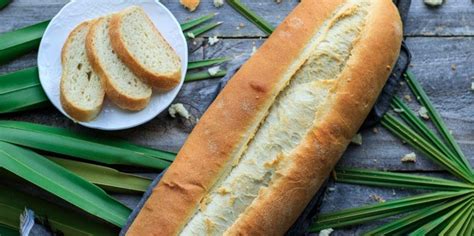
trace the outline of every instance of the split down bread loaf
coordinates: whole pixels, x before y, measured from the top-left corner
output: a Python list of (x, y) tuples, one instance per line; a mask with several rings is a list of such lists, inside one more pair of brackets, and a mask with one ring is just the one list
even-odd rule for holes
[(186, 141), (174, 162), (166, 172), (128, 231), (128, 235), (283, 235), (295, 221), (328, 176), (368, 114), (389, 75), (398, 56), (402, 38), (402, 25), (397, 9), (390, 0), (303, 0), (271, 36), (234, 76), (205, 113)]

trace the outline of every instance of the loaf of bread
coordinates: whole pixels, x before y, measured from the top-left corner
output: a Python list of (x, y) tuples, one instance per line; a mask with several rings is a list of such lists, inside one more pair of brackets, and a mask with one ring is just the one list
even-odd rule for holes
[(402, 24), (397, 10), (390, 0), (304, 0), (291, 13), (254, 55), (243, 66), (230, 81), (203, 116), (188, 138), (177, 157), (154, 190), (128, 231), (128, 235), (283, 235), (295, 221), (328, 176), (374, 104), (398, 56), (402, 38)]
[(61, 55), (62, 71), (62, 75), (60, 85), (60, 101), (65, 112), (71, 116), (75, 120), (83, 122), (93, 120), (99, 113), (102, 107), (105, 92), (101, 85), (99, 77), (93, 70), (87, 58), (85, 44), (86, 37), (92, 22), (86, 21), (77, 26), (69, 35), (63, 47)]
[(122, 109), (133, 110), (140, 110), (146, 107), (150, 100), (152, 93), (152, 88), (140, 79), (121, 61), (113, 50), (111, 45), (111, 41), (109, 35), (109, 25), (111, 16), (107, 16), (96, 20), (89, 31), (86, 40), (86, 47), (89, 60), (94, 70), (100, 77), (103, 87), (108, 98)]
[(122, 61), (140, 78), (157, 90), (166, 91), (175, 87), (179, 84), (181, 77), (181, 62), (179, 57), (173, 49), (162, 36), (142, 8), (135, 5), (113, 15), (110, 24), (110, 29), (109, 31), (112, 44), (112, 47)]

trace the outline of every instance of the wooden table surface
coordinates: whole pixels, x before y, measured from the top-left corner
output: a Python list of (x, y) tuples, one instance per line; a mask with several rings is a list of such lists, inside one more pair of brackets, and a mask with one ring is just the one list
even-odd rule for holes
[[(406, 41), (413, 54), (411, 69), (423, 86), (472, 164), (474, 164), (474, 93), (471, 89), (471, 84), (474, 80), (474, 3), (470, 0), (448, 0), (442, 7), (435, 9), (426, 7), (421, 0), (412, 0), (412, 6), (405, 27)], [(104, 133), (110, 136), (121, 137), (135, 143), (170, 151), (178, 151), (204, 110), (211, 97), (209, 88), (217, 83), (217, 79), (185, 84), (175, 102), (182, 102), (190, 111), (193, 117), (189, 120), (173, 119), (165, 112), (146, 124), (132, 129), (115, 132), (101, 132), (82, 127), (67, 119), (52, 107), (38, 110), (0, 116), (1, 119), (20, 120), (68, 128), (82, 132), (93, 133)], [(265, 39), (262, 32), (226, 5), (218, 9), (214, 7), (211, 0), (203, 0), (197, 11), (191, 14), (180, 6), (177, 0), (161, 0), (173, 12), (180, 22), (213, 12), (220, 12), (216, 19), (223, 22), (222, 26), (205, 34), (204, 38), (217, 35), (221, 40), (214, 46), (206, 45), (206, 40), (198, 39), (196, 45), (201, 46), (189, 56), (191, 60), (220, 57), (237, 57), (250, 54), (254, 46), (258, 47)], [(338, 166), (380, 169), (449, 177), (435, 164), (418, 153), (418, 158), (415, 164), (400, 163), (401, 157), (414, 150), (389, 134), (384, 128), (378, 127), (376, 132), (369, 130), (362, 132), (363, 142), (361, 146), (350, 146)], [(0, 32), (6, 32), (52, 18), (68, 0), (14, 0), (12, 4), (0, 12)], [(410, 195), (417, 191), (370, 188), (365, 186), (330, 183), (330, 189), (326, 193), (322, 208), (324, 212), (372, 203), (371, 194), (377, 194), (388, 200)], [(284, 0), (279, 5), (272, 0), (242, 0), (273, 25), (277, 25), (299, 1), (293, 0)], [(1, 74), (36, 65), (36, 51), (0, 67)], [(377, 221), (371, 224), (336, 231), (334, 235), (345, 235), (358, 234), (385, 221)], [(140, 196), (121, 195), (117, 197), (133, 208)], [(400, 92), (400, 97), (410, 93), (405, 86)], [(416, 102), (412, 101), (410, 105), (417, 110)], [(238, 30), (235, 28), (241, 24), (245, 25)]]

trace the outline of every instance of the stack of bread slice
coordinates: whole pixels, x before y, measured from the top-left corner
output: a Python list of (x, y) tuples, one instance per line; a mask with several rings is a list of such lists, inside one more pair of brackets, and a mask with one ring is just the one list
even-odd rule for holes
[(132, 111), (138, 111), (144, 109), (149, 103), (153, 90), (164, 92), (172, 89), (179, 84), (181, 77), (181, 62), (179, 56), (161, 35), (143, 9), (135, 5), (119, 12), (81, 23), (70, 34), (62, 50), (62, 74), (60, 90), (60, 95), (62, 107), (74, 120), (86, 122), (95, 119), (100, 112), (105, 96), (120, 108)]

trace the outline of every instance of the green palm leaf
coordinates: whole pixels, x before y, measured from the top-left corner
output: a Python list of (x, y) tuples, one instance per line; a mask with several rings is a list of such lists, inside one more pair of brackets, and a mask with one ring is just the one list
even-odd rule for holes
[(472, 177), (474, 174), (469, 162), (464, 155), (461, 149), (450, 132), (440, 115), (434, 107), (426, 93), (416, 79), (414, 75), (411, 71), (407, 70), (405, 77), (406, 81), (411, 90), (415, 95), (415, 96), (427, 110), (429, 115), (432, 119), (434, 124), (440, 132), (443, 137), (448, 143), (452, 150), (456, 153), (459, 160), (463, 162), (465, 166), (469, 168)]
[(256, 14), (243, 4), (242, 4), (240, 0), (228, 0), (227, 3), (242, 15), (268, 35), (269, 35), (274, 31), (274, 27), (267, 22), (262, 18)]
[(0, 0), (0, 10), (4, 8), (12, 2), (12, 0)]
[(394, 134), (408, 143), (413, 147), (422, 152), (426, 154), (426, 156), (430, 158), (446, 169), (447, 171), (469, 183), (474, 183), (473, 176), (452, 160), (446, 157), (444, 154), (418, 134), (407, 126), (402, 123), (392, 115), (386, 113), (381, 121), (382, 125), (389, 130)]
[(15, 72), (10, 74), (0, 76), (0, 113), (7, 113), (36, 108), (45, 106), (49, 104), (48, 99), (44, 93), (39, 81), (37, 68), (33, 67)]
[(15, 31), (0, 34), (0, 65), (5, 63), (38, 48), (42, 36), (46, 28), (50, 21), (45, 21), (40, 23), (23, 28), (19, 29)]
[(97, 220), (84, 219), (85, 217), (72, 211), (65, 211), (64, 208), (47, 201), (34, 197), (13, 189), (0, 185), (0, 235), (10, 235), (6, 232), (15, 232), (14, 235), (18, 235), (20, 222), (20, 216), (26, 207), (27, 208), (32, 209), (35, 213), (36, 217), (41, 221), (47, 221), (55, 232), (59, 231), (66, 235), (88, 236), (89, 235), (117, 235), (118, 228), (114, 226), (106, 224)]
[(446, 200), (439, 203), (424, 207), (424, 208), (406, 216), (394, 221), (384, 225), (364, 234), (367, 235), (380, 235), (399, 234), (404, 235), (414, 230), (419, 229), (425, 224), (435, 222), (432, 220), (437, 220), (439, 215), (448, 212), (453, 209), (455, 209), (460, 205), (462, 205), (469, 200), (470, 197), (472, 197), (472, 192), (467, 191), (462, 195), (457, 195), (458, 198)]
[(474, 186), (467, 184), (435, 177), (429, 177), (411, 174), (397, 173), (382, 171), (359, 169), (345, 168), (336, 170), (336, 175), (335, 179), (339, 182), (358, 184), (370, 185), (384, 187), (389, 187), (421, 189), (440, 191), (474, 190)]
[(185, 31), (190, 29), (207, 21), (212, 19), (213, 17), (217, 15), (217, 13), (210, 13), (212, 14), (205, 15), (201, 17), (199, 17), (195, 19), (191, 20), (181, 24), (180, 26), (181, 26), (182, 31)]
[(441, 191), (433, 193), (424, 194), (397, 200), (389, 201), (382, 203), (366, 206), (325, 214), (321, 214), (310, 228), (310, 232), (317, 232), (323, 229), (329, 228), (342, 227), (351, 225), (360, 224), (406, 212), (415, 211), (423, 207), (425, 207), (465, 195), (470, 193), (470, 191), (463, 191), (445, 192)]
[(146, 191), (151, 182), (150, 179), (136, 175), (120, 172), (112, 168), (92, 164), (76, 161), (52, 157), (47, 156), (48, 159), (63, 167), (94, 184), (98, 185), (103, 189), (109, 191), (119, 193), (142, 193)]
[(0, 142), (0, 166), (20, 177), (57, 196), (89, 213), (105, 220), (120, 227), (124, 225), (127, 218), (131, 211), (125, 206), (120, 203), (109, 196), (101, 189), (69, 171), (39, 155), (31, 151), (4, 142)]
[(118, 140), (101, 138), (85, 135), (81, 135), (61, 128), (57, 128), (30, 123), (13, 121), (0, 121), (0, 141), (6, 142), (31, 148), (70, 156), (90, 161), (107, 164), (138, 166), (159, 169), (163, 169), (169, 166), (174, 158), (175, 154), (143, 147)]

